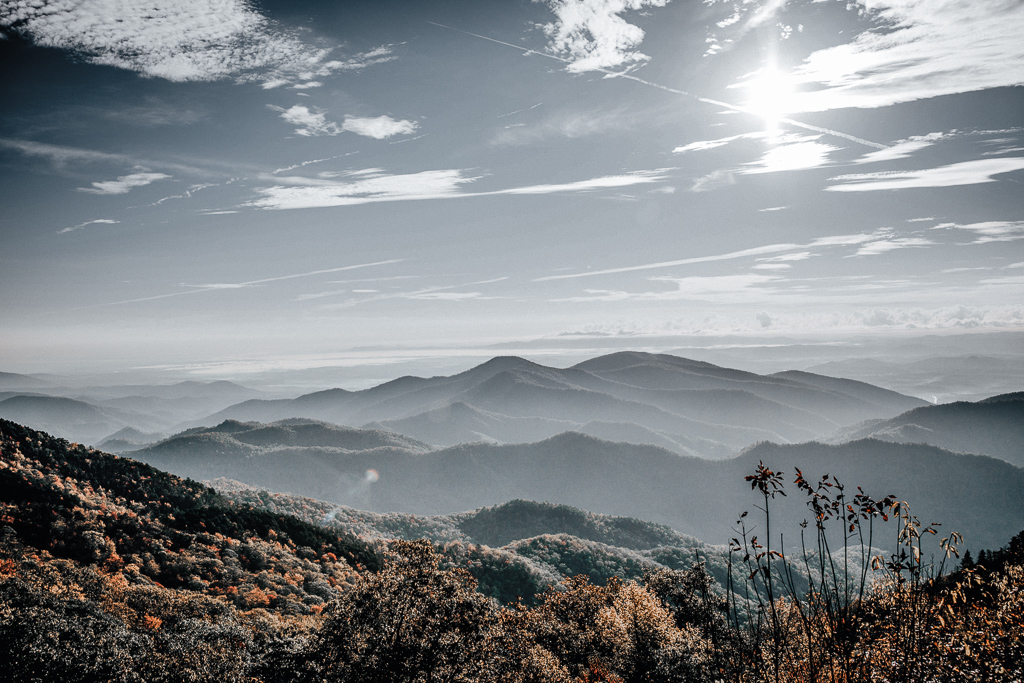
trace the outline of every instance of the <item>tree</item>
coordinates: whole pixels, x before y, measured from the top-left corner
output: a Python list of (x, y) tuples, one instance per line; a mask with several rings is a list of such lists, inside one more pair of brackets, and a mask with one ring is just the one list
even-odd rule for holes
[(397, 559), (376, 574), (365, 577), (359, 585), (345, 593), (331, 608), (331, 615), (309, 650), (307, 672), (313, 680), (348, 681), (367, 683), (458, 683), (477, 680), (488, 660), (490, 631), (498, 611), (496, 604), (475, 591), (476, 581), (463, 569), (438, 569), (438, 556), (427, 540), (413, 542), (399, 541), (391, 546), (398, 554)]

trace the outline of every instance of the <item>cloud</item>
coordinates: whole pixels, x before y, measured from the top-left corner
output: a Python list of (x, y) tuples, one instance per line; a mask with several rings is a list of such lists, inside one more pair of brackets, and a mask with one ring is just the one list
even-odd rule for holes
[(340, 129), (376, 139), (384, 139), (396, 135), (405, 135), (410, 134), (417, 130), (419, 124), (406, 120), (397, 120), (385, 115), (373, 118), (362, 118), (346, 116)]
[(978, 237), (973, 242), (980, 243), (1012, 241), (1024, 239), (1024, 221), (989, 221), (969, 224), (944, 223), (935, 226), (931, 229), (952, 229), (963, 230), (975, 233)]
[(116, 180), (93, 182), (91, 188), (77, 188), (79, 191), (103, 195), (111, 195), (124, 194), (136, 187), (141, 187), (152, 183), (156, 181), (171, 178), (168, 174), (153, 172), (140, 172), (129, 175), (119, 176)]
[(860, 0), (856, 3), (864, 8), (877, 27), (858, 34), (852, 42), (820, 50), (810, 55), (794, 74), (800, 81), (826, 86), (792, 96), (791, 111), (804, 112), (850, 107), (880, 107), (939, 96), (1024, 84), (1024, 42), (1019, 31), (1024, 24), (1024, 4), (1011, 0)]
[(324, 111), (316, 108), (312, 109), (304, 105), (295, 105), (288, 109), (272, 105), (266, 105), (272, 110), (279, 112), (282, 119), (297, 127), (294, 133), (304, 136), (319, 136), (324, 135), (333, 136), (345, 131), (376, 139), (385, 139), (397, 134), (409, 134), (417, 130), (417, 124), (411, 121), (394, 119), (385, 115), (377, 117), (365, 118), (346, 116), (343, 125), (328, 121)]
[(72, 161), (93, 163), (100, 162), (124, 164), (133, 162), (131, 158), (125, 155), (115, 154), (80, 148), (62, 146), (23, 140), (0, 138), (0, 146), (16, 149), (26, 155), (43, 157), (49, 159), (54, 165), (61, 167)]
[(289, 186), (281, 185), (260, 190), (261, 198), (249, 203), (250, 206), (266, 209), (291, 209), (337, 207), (377, 202), (456, 198), (502, 195), (531, 195), (584, 192), (659, 182), (666, 178), (664, 170), (640, 171), (614, 176), (606, 176), (566, 183), (536, 185), (473, 193), (460, 191), (461, 186), (477, 181), (481, 176), (466, 177), (457, 169), (436, 170), (409, 174), (388, 175), (379, 169), (366, 169), (347, 173), (352, 180), (342, 182), (307, 178), (273, 178), (278, 181), (289, 182)]
[(251, 206), (267, 209), (294, 209), (344, 206), (376, 202), (432, 199), (458, 196), (459, 186), (475, 181), (479, 177), (463, 177), (461, 170), (435, 170), (409, 174), (391, 175), (382, 174), (376, 169), (370, 170), (379, 172), (369, 173), (350, 182), (324, 182), (299, 186), (277, 186), (259, 190), (263, 197), (250, 203)]
[(767, 134), (763, 132), (755, 132), (742, 134), (711, 140), (696, 141), (673, 149), (673, 153), (679, 154), (694, 151), (703, 151), (712, 149), (727, 145), (734, 141), (743, 139), (760, 138), (765, 137)]
[(63, 234), (78, 230), (93, 224), (118, 224), (120, 221), (109, 219), (97, 219), (84, 222), (77, 225), (64, 228), (58, 231), (58, 234)]
[(788, 262), (806, 260), (816, 255), (811, 252), (807, 251), (799, 252), (770, 257), (764, 257), (756, 259), (759, 262)]
[(551, 113), (538, 123), (529, 125), (523, 123), (508, 125), (498, 131), (490, 144), (498, 146), (513, 146), (530, 144), (554, 138), (578, 139), (616, 129), (635, 129), (638, 124), (635, 115), (621, 109), (613, 111), (575, 111)]
[(823, 166), (829, 162), (828, 154), (841, 148), (804, 138), (799, 141), (777, 145), (766, 151), (760, 160), (746, 164), (737, 172), (743, 174), (757, 174), (808, 169)]
[(358, 152), (348, 152), (348, 153), (322, 158), (309, 160), (276, 169), (271, 174), (275, 174), (296, 169), (311, 165), (352, 155)]
[(858, 164), (897, 160), (910, 157), (916, 151), (923, 149), (948, 136), (938, 131), (924, 136), (913, 136), (905, 140), (900, 140), (886, 148), (866, 154), (853, 162)]
[(693, 192), (705, 192), (714, 190), (735, 184), (735, 172), (730, 169), (719, 169), (699, 178), (695, 179), (690, 189)]
[(628, 23), (619, 15), (630, 10), (639, 10), (645, 7), (664, 7), (670, 0), (546, 0), (546, 4), (557, 17), (556, 21), (540, 26), (549, 39), (549, 50), (568, 62), (567, 71), (578, 73), (589, 71), (633, 66), (648, 60), (648, 56), (635, 50), (643, 40), (644, 32), (638, 27)]
[[(479, 292), (451, 292), (450, 290), (466, 287), (471, 287), (504, 281), (510, 279), (506, 276), (480, 281), (443, 286), (433, 286), (421, 288), (413, 291), (404, 291), (384, 293), (373, 293), (375, 290), (366, 290), (362, 293), (373, 295), (356, 298), (351, 298), (345, 301), (326, 305), (321, 308), (332, 310), (351, 308), (358, 305), (386, 300), (400, 299), (411, 300), (444, 300), (453, 301), (475, 299), (491, 299), (496, 297), (485, 297)], [(352, 290), (354, 294), (361, 290)]]
[(291, 124), (296, 126), (294, 133), (304, 136), (337, 135), (341, 130), (336, 123), (327, 121), (324, 113), (320, 110), (314, 110), (304, 105), (295, 105), (288, 109), (272, 105), (267, 105), (269, 109), (279, 112), (282, 119)]
[(985, 159), (958, 163), (940, 167), (915, 171), (887, 172), (842, 175), (829, 179), (833, 181), (844, 181), (844, 184), (829, 186), (825, 190), (841, 192), (857, 192), (898, 189), (958, 186), (994, 182), (993, 176), (1024, 169), (1024, 157), (1009, 157), (1011, 158)]
[(759, 212), (775, 212), (784, 210), (790, 208), (787, 206), (777, 206), (773, 207), (769, 207), (756, 210)]
[(116, 0), (54, 0), (50, 2), (5, 3), (0, 10), (0, 24), (29, 38), (39, 45), (69, 50), (95, 64), (111, 66), (171, 81), (212, 81), (230, 77), (241, 81), (258, 80), (271, 87), (297, 80), (305, 81), (340, 70), (360, 68), (392, 58), (388, 48), (382, 48), (342, 61), (327, 61), (332, 49), (309, 45), (257, 12), (245, 0), (152, 0), (144, 3), (120, 2)]
[[(781, 243), (762, 246), (728, 253), (652, 263), (577, 273), (546, 276), (534, 279), (533, 282), (568, 279), (681, 266), (735, 259), (794, 251), (811, 247), (832, 246), (855, 246), (868, 242), (875, 241), (889, 235), (889, 231), (883, 230), (872, 233), (865, 233), (820, 237), (806, 244)], [(802, 260), (814, 255), (809, 252), (803, 251), (798, 253), (777, 257), (771, 260)]]
[(123, 166), (146, 167), (158, 167), (183, 173), (208, 177), (218, 175), (207, 169), (170, 162), (134, 158), (126, 155), (103, 152), (88, 149), (42, 143), (26, 140), (0, 138), (0, 147), (15, 149), (29, 156), (41, 157), (50, 161), (55, 168), (62, 169), (70, 162), (85, 163), (105, 163)]
[(649, 292), (629, 292), (618, 290), (584, 290), (586, 295), (554, 300), (561, 302), (608, 302), (632, 300), (655, 301), (688, 300), (713, 300), (721, 302), (741, 301), (748, 296), (751, 289), (764, 284), (780, 280), (779, 276), (753, 273), (735, 275), (715, 276), (693, 276), (680, 278), (663, 276), (647, 278), (653, 282), (663, 282), (673, 284), (676, 288), (672, 290)]
[(880, 254), (899, 249), (930, 246), (935, 243), (923, 238), (910, 237), (908, 238), (895, 238), (873, 241), (863, 244), (853, 256), (864, 256)]
[(658, 182), (666, 179), (665, 169), (650, 171), (640, 171), (614, 176), (607, 176), (561, 184), (546, 184), (507, 189), (484, 193), (478, 193), (478, 195), (487, 194), (491, 195), (504, 194), (521, 195), (530, 194), (546, 194), (566, 192), (583, 192), (603, 189), (623, 187)]

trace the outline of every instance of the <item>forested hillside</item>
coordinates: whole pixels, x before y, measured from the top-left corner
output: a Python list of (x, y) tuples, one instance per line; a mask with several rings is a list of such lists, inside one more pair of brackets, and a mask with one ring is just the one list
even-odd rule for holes
[[(0, 649), (6, 653), (4, 676), (11, 681), (409, 681), (589, 683), (597, 681), (798, 681), (831, 671), (850, 680), (875, 680), (883, 673), (899, 679), (957, 671), (956, 680), (1006, 680), (1021, 675), (1024, 602), (1023, 533), (999, 553), (999, 571), (979, 568), (937, 580), (922, 551), (927, 530), (891, 501), (851, 498), (866, 521), (890, 513), (896, 525), (922, 531), (895, 546), (863, 601), (843, 599), (825, 584), (819, 587), (840, 613), (819, 610), (804, 581), (772, 588), (759, 576), (794, 577), (755, 551), (759, 543), (745, 534), (728, 549), (707, 547), (664, 526), (524, 500), (438, 518), (370, 513), (219, 481), (223, 493), (130, 459), (105, 454), (0, 420)], [(767, 504), (786, 478), (759, 467), (746, 477)], [(832, 496), (822, 483), (814, 499), (828, 511)], [(743, 598), (722, 590), (746, 585)], [(853, 636), (852, 649), (835, 648)]]
[[(372, 431), (362, 437), (371, 448), (363, 450), (323, 446), (305, 447), (261, 441), (261, 447), (238, 440), (235, 434), (275, 434), (276, 427), (227, 421), (217, 428), (179, 435), (131, 456), (186, 477), (198, 479), (230, 478), (269, 489), (320, 499), (367, 511), (438, 515), (502, 504), (518, 498), (559, 503), (600, 513), (650, 520), (713, 544), (730, 537), (736, 516), (748, 505), (743, 476), (763, 460), (790, 474), (799, 466), (812, 478), (831, 472), (846, 482), (856, 482), (874, 496), (898, 493), (911, 499), (920, 515), (943, 520), (947, 528), (963, 533), (970, 548), (995, 547), (1024, 527), (1024, 470), (996, 458), (954, 453), (933, 446), (866, 439), (842, 444), (756, 444), (734, 458), (718, 461), (682, 456), (657, 446), (610, 442), (570, 431), (536, 443), (498, 445), (475, 442), (434, 451), (393, 433)], [(793, 521), (783, 529), (793, 545), (800, 543), (798, 522), (806, 516), (798, 505), (792, 508)], [(405, 441), (396, 445), (376, 446), (385, 435)]]

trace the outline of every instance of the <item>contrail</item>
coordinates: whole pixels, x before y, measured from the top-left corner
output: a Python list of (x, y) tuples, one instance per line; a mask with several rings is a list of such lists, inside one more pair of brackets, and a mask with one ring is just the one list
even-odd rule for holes
[(85, 310), (95, 308), (142, 302), (189, 295), (212, 291), (219, 291), (231, 289), (240, 289), (265, 283), (313, 276), (318, 275), (402, 262), (406, 259), (391, 259), (381, 261), (327, 269), (247, 281), (238, 283), (225, 283), (190, 285), (184, 285), (192, 288), (187, 290), (126, 300), (97, 304), (76, 308), (71, 310)]
[[(649, 81), (627, 73), (613, 71), (601, 68), (595, 68), (594, 70), (610, 76), (634, 81), (650, 87), (691, 98), (703, 103), (710, 104), (730, 110), (757, 116), (758, 114), (746, 108), (713, 99), (702, 97), (686, 91)], [(778, 121), (800, 128), (848, 140), (866, 146), (877, 149), (887, 149), (887, 146), (834, 130), (811, 125), (789, 118), (782, 118)], [(495, 43), (522, 51), (528, 55), (532, 54), (568, 64), (572, 63), (571, 60), (547, 53), (527, 48), (514, 44), (431, 21), (426, 21), (429, 24)]]

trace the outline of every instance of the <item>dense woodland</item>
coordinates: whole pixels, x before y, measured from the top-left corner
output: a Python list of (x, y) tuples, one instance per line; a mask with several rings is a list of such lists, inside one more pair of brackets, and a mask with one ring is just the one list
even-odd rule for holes
[[(936, 527), (920, 524), (896, 498), (873, 500), (830, 479), (793, 482), (763, 465), (749, 475), (752, 515), (739, 523), (741, 533), (784, 492), (808, 498), (810, 552), (838, 560), (846, 545), (818, 531), (838, 524), (855, 543), (868, 530), (884, 554), (858, 583), (858, 559), (837, 574), (829, 562), (807, 563), (796, 579), (801, 559), (743, 532), (716, 555), (698, 544), (672, 546), (679, 536), (663, 527), (520, 501), (503, 511), (483, 510), (456, 519), (390, 518), (390, 525), (409, 527), (389, 539), (377, 526), (383, 516), (362, 518), (314, 501), (243, 489), (226, 494), (132, 460), (99, 452), (0, 420), (0, 650), (6, 654), (3, 676), (12, 681), (714, 681), (963, 681), (1020, 680), (1024, 675), (1024, 532), (977, 558), (955, 559), (956, 535), (929, 545)], [(528, 536), (514, 524), (517, 514), (526, 527), (541, 515), (560, 524), (560, 533)], [(929, 559), (937, 546), (950, 563)], [(417, 527), (433, 531), (411, 541)], [(338, 524), (322, 524), (331, 513)]]

